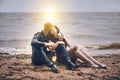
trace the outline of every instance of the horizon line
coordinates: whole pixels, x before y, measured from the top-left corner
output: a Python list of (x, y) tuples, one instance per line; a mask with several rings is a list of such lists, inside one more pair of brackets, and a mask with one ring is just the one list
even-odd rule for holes
[[(120, 11), (56, 11), (54, 12), (50, 12), (51, 13), (81, 13), (84, 12), (82, 13), (87, 12), (120, 12)], [(4, 11), (0, 12), (1, 13), (49, 13), (49, 12), (41, 11), (18, 11), (14, 12), (16, 11), (11, 12), (7, 11)]]

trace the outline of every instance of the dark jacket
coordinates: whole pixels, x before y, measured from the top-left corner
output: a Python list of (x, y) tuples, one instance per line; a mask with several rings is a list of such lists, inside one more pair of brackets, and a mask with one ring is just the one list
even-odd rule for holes
[(44, 43), (47, 42), (47, 37), (45, 36), (44, 35), (42, 31), (41, 32), (37, 32), (34, 36), (32, 40), (31, 45), (33, 47), (44, 47)]
[[(45, 62), (41, 60), (43, 60), (41, 56), (42, 56), (41, 52), (42, 53), (45, 48), (46, 50), (45, 44), (43, 43), (47, 42), (47, 37), (45, 36), (44, 35), (42, 31), (41, 32), (37, 32), (34, 36), (31, 42), (32, 50), (32, 63), (36, 65), (40, 65)], [(46, 52), (45, 51), (45, 53), (46, 53)]]

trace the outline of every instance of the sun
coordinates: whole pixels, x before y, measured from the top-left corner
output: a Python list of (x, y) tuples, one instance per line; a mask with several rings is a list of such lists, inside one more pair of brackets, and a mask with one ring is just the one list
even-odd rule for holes
[(54, 14), (52, 13), (46, 13), (45, 17), (46, 21), (50, 22), (54, 22)]
[(53, 8), (47, 8), (45, 11), (45, 20), (49, 22), (54, 22), (55, 20), (55, 11), (57, 11)]

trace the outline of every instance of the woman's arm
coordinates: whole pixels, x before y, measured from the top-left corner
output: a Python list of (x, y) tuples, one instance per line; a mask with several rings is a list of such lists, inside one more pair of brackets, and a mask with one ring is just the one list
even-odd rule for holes
[(67, 46), (70, 47), (73, 45), (71, 44), (70, 43), (64, 36), (63, 42), (64, 41)]
[[(70, 47), (71, 45), (69, 41), (64, 37), (63, 33), (60, 32), (58, 35), (59, 42), (60, 41), (63, 41), (66, 46)], [(63, 42), (61, 42), (61, 43), (62, 43)]]

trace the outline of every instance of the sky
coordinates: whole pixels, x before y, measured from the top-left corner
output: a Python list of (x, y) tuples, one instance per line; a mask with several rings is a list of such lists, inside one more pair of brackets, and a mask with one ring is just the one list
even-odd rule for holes
[(0, 0), (0, 12), (45, 12), (49, 11), (58, 12), (120, 12), (120, 0)]

